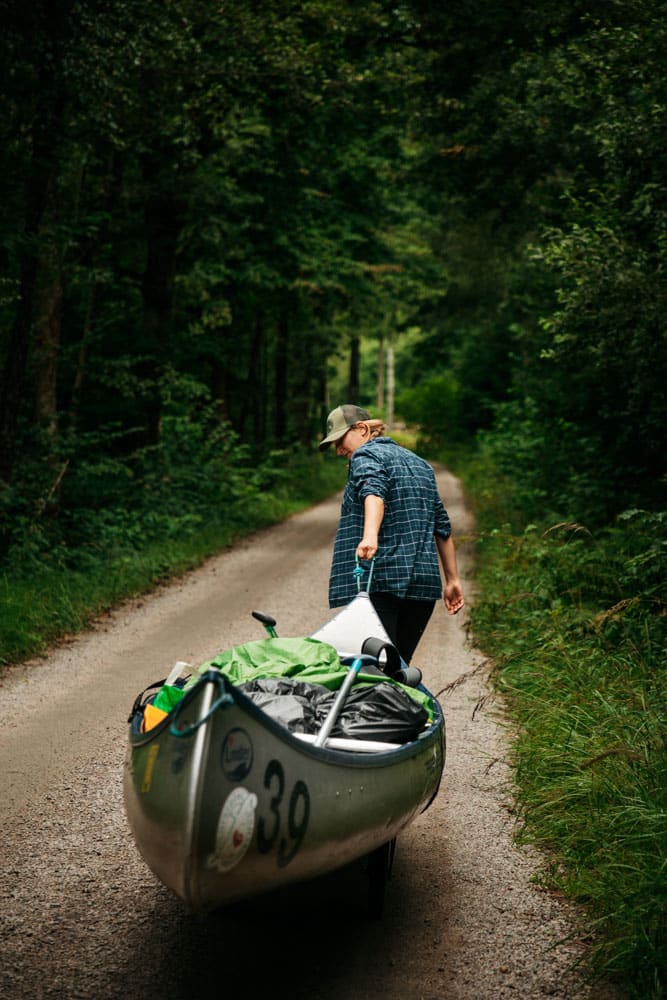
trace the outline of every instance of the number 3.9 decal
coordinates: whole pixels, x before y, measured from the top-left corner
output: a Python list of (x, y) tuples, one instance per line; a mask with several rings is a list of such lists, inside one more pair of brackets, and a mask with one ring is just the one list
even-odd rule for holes
[[(267, 766), (264, 778), (264, 787), (273, 793), (269, 804), (269, 817), (261, 816), (258, 823), (257, 840), (259, 853), (268, 853), (277, 845), (277, 862), (279, 867), (285, 867), (295, 856), (303, 840), (308, 826), (310, 809), (310, 798), (307, 786), (302, 780), (297, 780), (290, 793), (288, 802), (284, 803), (285, 793), (285, 777), (282, 765), (278, 760), (272, 759)], [(286, 835), (282, 832), (286, 821)]]

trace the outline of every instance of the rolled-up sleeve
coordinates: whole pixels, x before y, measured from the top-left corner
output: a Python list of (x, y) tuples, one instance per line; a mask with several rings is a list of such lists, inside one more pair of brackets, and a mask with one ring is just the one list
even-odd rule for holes
[(376, 496), (386, 502), (388, 498), (390, 489), (390, 475), (385, 465), (372, 454), (357, 455), (351, 464), (350, 477), (357, 495), (362, 502), (370, 495)]
[(450, 519), (440, 497), (436, 495), (435, 508), (435, 516), (434, 533), (444, 539), (449, 538), (452, 532)]

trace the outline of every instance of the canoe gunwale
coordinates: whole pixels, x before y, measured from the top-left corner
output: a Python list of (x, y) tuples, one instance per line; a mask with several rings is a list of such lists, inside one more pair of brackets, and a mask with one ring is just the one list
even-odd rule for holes
[[(200, 805), (205, 775), (205, 761), (210, 735), (204, 724), (191, 729), (189, 735), (194, 736), (193, 755), (194, 764), (192, 769), (195, 776), (188, 789), (184, 827), (184, 842), (188, 845), (184, 858), (184, 899), (191, 908), (196, 902), (193, 890), (197, 880), (197, 854), (196, 847), (198, 840), (201, 817)], [(215, 693), (204, 690), (201, 721), (204, 722), (212, 716), (211, 708)]]
[[(376, 767), (381, 768), (422, 753), (426, 747), (443, 738), (444, 730), (444, 715), (436, 698), (421, 684), (420, 689), (429, 694), (433, 700), (434, 717), (432, 723), (413, 741), (398, 745), (393, 749), (361, 753), (357, 751), (319, 747), (304, 741), (266, 713), (219, 671), (209, 669), (167, 716), (147, 732), (140, 732), (141, 709), (145, 703), (137, 699), (130, 717), (130, 745), (133, 750), (147, 745), (168, 733), (175, 738), (187, 739), (198, 732), (212, 716), (213, 712), (209, 711), (187, 730), (182, 733), (173, 728), (176, 718), (189, 702), (197, 698), (205, 685), (212, 684), (219, 690), (222, 686), (229, 699), (219, 698), (220, 704), (213, 707), (214, 711), (223, 711), (233, 704), (293, 749), (307, 757), (324, 763), (361, 768)], [(149, 691), (155, 685), (150, 685), (143, 693)]]

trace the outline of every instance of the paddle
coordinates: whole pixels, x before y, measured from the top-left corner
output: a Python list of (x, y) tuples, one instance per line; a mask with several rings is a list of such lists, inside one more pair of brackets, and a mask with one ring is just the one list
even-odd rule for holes
[(316, 737), (314, 745), (318, 747), (322, 747), (329, 736), (338, 717), (349, 692), (355, 681), (360, 669), (365, 662), (375, 662), (373, 657), (361, 655), (355, 658), (339, 690), (332, 706)]

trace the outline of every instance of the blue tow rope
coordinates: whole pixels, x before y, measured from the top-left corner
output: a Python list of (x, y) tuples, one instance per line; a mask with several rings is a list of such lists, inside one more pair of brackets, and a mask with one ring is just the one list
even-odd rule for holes
[[(359, 557), (355, 555), (355, 568), (353, 571), (353, 575), (356, 579), (357, 589), (358, 593), (361, 589), (361, 582), (367, 568), (360, 566)], [(365, 591), (370, 592), (372, 577), (374, 568), (375, 556), (370, 561), (370, 566), (368, 579)]]

